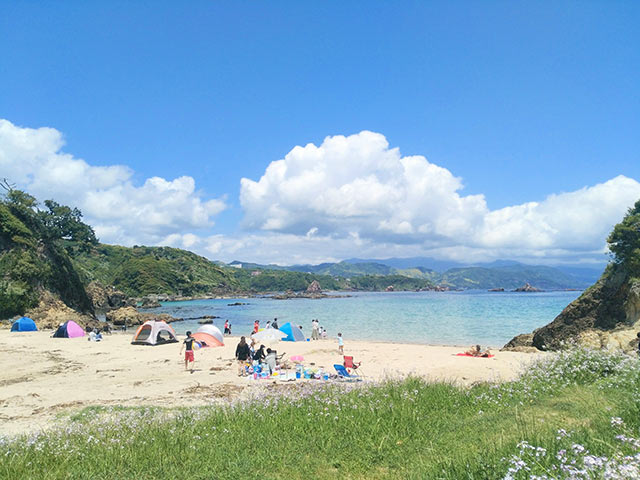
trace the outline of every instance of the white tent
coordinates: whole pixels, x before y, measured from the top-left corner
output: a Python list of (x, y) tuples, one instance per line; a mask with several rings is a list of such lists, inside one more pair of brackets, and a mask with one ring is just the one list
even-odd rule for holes
[(140, 326), (134, 335), (131, 343), (138, 345), (157, 345), (167, 343), (176, 343), (177, 341), (175, 332), (172, 327), (163, 321), (158, 321), (152, 320), (146, 322)]

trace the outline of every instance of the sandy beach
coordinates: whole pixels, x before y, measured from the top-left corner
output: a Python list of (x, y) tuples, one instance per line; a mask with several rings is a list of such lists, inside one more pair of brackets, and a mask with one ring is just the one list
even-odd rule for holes
[[(158, 406), (195, 406), (227, 401), (250, 392), (253, 388), (275, 379), (255, 380), (237, 376), (237, 369), (233, 357), (239, 337), (227, 337), (225, 347), (200, 349), (195, 352), (195, 368), (192, 373), (185, 371), (179, 343), (156, 346), (135, 346), (130, 344), (132, 332), (107, 335), (102, 342), (89, 342), (86, 338), (66, 339), (51, 338), (50, 331), (15, 333), (0, 329), (0, 420), (0, 435), (10, 435), (48, 428), (57, 417), (91, 405)], [(432, 380), (444, 380), (465, 384), (481, 381), (505, 381), (513, 378), (529, 363), (541, 354), (494, 351), (495, 357), (488, 359), (455, 356), (468, 347), (354, 341), (346, 338), (345, 353), (362, 362), (361, 370), (369, 380), (378, 380), (386, 376), (398, 377), (413, 374)], [(305, 363), (333, 371), (333, 364), (342, 362), (335, 338), (312, 342), (280, 342), (273, 345), (279, 354), (286, 352), (285, 358), (295, 355), (304, 355)]]

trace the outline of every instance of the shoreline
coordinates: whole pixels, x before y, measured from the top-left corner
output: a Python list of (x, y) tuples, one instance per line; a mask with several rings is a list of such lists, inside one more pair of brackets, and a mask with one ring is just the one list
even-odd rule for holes
[[(112, 333), (99, 342), (90, 342), (84, 337), (72, 339), (52, 339), (49, 331), (17, 333), (2, 329), (0, 333), (0, 349), (5, 352), (0, 361), (0, 435), (14, 435), (48, 428), (60, 417), (89, 406), (132, 406), (191, 407), (225, 403), (249, 394), (259, 386), (276, 383), (284, 386), (301, 382), (280, 382), (277, 378), (254, 380), (238, 376), (234, 355), (239, 336), (226, 337), (224, 347), (200, 349), (195, 352), (195, 370), (191, 373), (184, 370), (184, 357), (180, 353), (181, 343), (152, 346), (135, 346), (130, 344), (133, 331)], [(455, 356), (469, 347), (373, 341), (359, 341), (346, 339), (345, 354), (354, 356), (367, 380), (416, 375), (431, 381), (449, 381), (463, 386), (482, 381), (500, 382), (514, 379), (522, 369), (546, 353), (494, 352), (494, 358), (472, 358)], [(287, 359), (293, 355), (304, 355), (304, 364), (334, 373), (333, 364), (343, 363), (334, 339), (305, 342), (278, 342), (272, 346)]]

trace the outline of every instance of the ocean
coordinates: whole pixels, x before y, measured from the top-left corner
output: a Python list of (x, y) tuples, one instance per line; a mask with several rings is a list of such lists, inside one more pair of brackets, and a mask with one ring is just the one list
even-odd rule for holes
[[(351, 339), (446, 345), (466, 345), (477, 344), (500, 347), (517, 334), (529, 332), (550, 322), (570, 303), (581, 294), (576, 291), (559, 291), (532, 293), (465, 291), (461, 292), (356, 292), (345, 298), (275, 300), (267, 297), (252, 298), (195, 300), (163, 303), (162, 307), (146, 311), (169, 314), (175, 317), (188, 318), (215, 315), (214, 324), (222, 330), (225, 318), (231, 321), (233, 335), (249, 334), (256, 319), (263, 325), (277, 317), (279, 325), (289, 322), (302, 326), (305, 334), (310, 337), (312, 319), (317, 318), (333, 340), (340, 331), (347, 342)], [(185, 320), (172, 324), (177, 333), (182, 334), (188, 330), (196, 331), (199, 325), (197, 320)], [(229, 305), (238, 302), (244, 305)]]

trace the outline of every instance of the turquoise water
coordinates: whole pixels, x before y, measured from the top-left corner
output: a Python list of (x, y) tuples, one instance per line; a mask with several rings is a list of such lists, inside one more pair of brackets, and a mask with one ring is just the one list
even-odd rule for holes
[[(276, 316), (280, 325), (288, 321), (303, 326), (303, 332), (310, 337), (311, 319), (317, 318), (333, 339), (340, 331), (346, 340), (355, 339), (451, 345), (465, 345), (475, 343), (493, 346), (501, 346), (517, 334), (529, 332), (552, 321), (569, 303), (579, 296), (580, 292), (565, 292), (515, 293), (507, 292), (465, 291), (461, 292), (425, 292), (355, 293), (349, 298), (275, 300), (270, 298), (196, 300), (164, 303), (162, 307), (148, 311), (166, 313), (179, 318), (213, 315), (222, 317), (212, 320), (221, 330), (225, 319), (230, 319), (233, 335), (250, 334), (254, 320), (259, 320), (262, 326)], [(200, 324), (195, 320), (187, 320), (172, 324), (180, 335), (187, 330), (196, 330)], [(243, 302), (249, 305), (227, 306), (235, 302)]]

